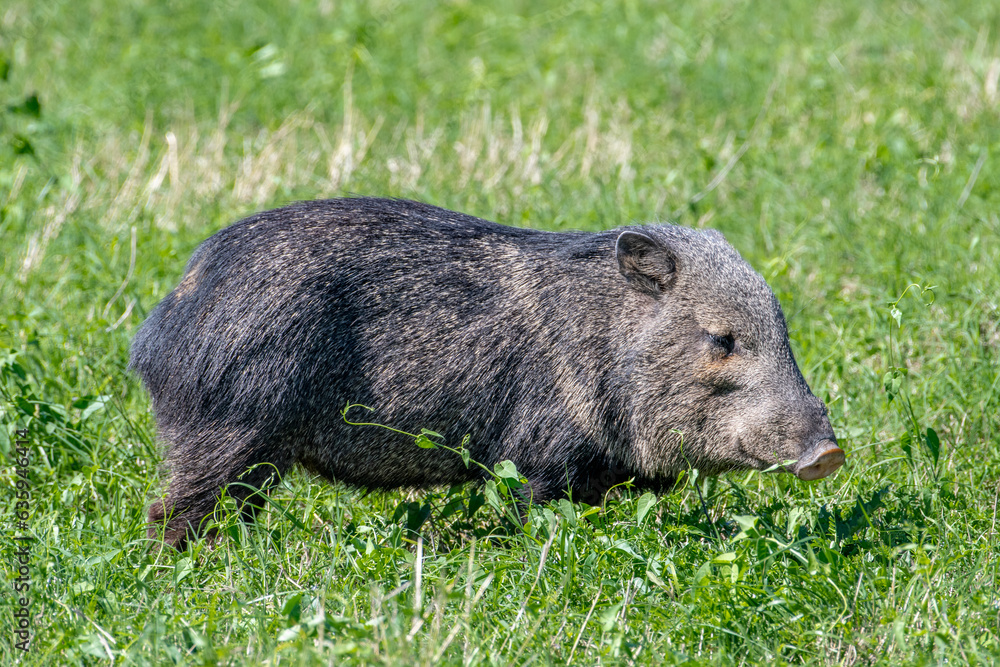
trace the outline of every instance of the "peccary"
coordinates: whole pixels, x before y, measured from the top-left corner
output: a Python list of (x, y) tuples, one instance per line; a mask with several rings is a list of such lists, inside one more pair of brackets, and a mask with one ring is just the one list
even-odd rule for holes
[[(130, 365), (149, 388), (170, 475), (168, 495), (149, 508), (150, 534), (180, 547), (214, 509), (221, 491), (236, 480), (258, 487), (296, 463), (325, 477), (374, 489), (452, 484), (483, 477), (450, 451), (416, 448), (412, 439), (379, 427), (347, 425), (341, 412), (349, 402), (372, 407), (365, 420), (410, 430), (431, 429), (455, 445), (470, 433), (470, 456), (489, 467), (508, 458), (528, 480), (528, 491), (536, 502), (563, 495), (593, 500), (615, 483), (631, 478), (640, 488), (667, 489), (680, 470), (693, 466), (705, 473), (767, 468), (793, 459), (787, 470), (806, 480), (827, 476), (844, 462), (823, 403), (812, 394), (793, 359), (781, 307), (770, 289), (719, 233), (666, 225), (634, 226), (596, 233), (540, 231), (510, 227), (415, 202), (368, 197), (299, 203), (250, 217), (215, 234), (196, 250), (180, 283), (150, 314), (133, 341)], [(246, 486), (233, 484), (228, 493), (246, 500)]]

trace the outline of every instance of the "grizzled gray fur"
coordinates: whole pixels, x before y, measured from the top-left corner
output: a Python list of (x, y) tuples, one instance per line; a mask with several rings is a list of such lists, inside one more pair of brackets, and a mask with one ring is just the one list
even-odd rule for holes
[[(693, 466), (708, 474), (799, 461), (787, 469), (805, 480), (826, 476), (844, 462), (822, 402), (811, 393), (793, 358), (780, 305), (765, 282), (717, 232), (665, 225), (636, 226), (596, 233), (556, 233), (509, 227), (411, 201), (356, 198), (301, 203), (252, 216), (213, 235), (196, 250), (179, 285), (154, 309), (134, 339), (130, 361), (150, 392), (170, 475), (168, 496), (150, 507), (151, 532), (180, 547), (212, 511), (222, 490), (236, 480), (258, 486), (297, 463), (327, 478), (369, 488), (422, 487), (480, 479), (483, 473), (448, 451), (416, 448), (412, 439), (378, 427), (346, 425), (340, 412), (350, 402), (375, 408), (350, 415), (405, 430), (432, 429), (456, 445), (468, 432), (472, 458), (489, 466), (509, 458), (527, 478), (535, 502), (563, 495), (592, 500), (615, 483), (634, 477), (640, 487), (667, 488), (681, 469)], [(247, 489), (235, 484), (228, 493), (245, 498)]]

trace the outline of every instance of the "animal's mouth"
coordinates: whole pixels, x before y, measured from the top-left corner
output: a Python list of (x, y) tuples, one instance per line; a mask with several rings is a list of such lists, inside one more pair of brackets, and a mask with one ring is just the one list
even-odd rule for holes
[(820, 479), (829, 476), (843, 465), (846, 459), (845, 453), (837, 445), (836, 441), (832, 439), (823, 439), (816, 443), (800, 457), (798, 461), (787, 469), (803, 481), (810, 481)]

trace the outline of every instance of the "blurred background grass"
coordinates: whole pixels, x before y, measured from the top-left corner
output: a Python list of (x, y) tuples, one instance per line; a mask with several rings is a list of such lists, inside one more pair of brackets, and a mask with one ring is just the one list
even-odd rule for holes
[[(327, 662), (597, 663), (602, 662), (989, 662), (1000, 655), (996, 514), (1000, 477), (997, 429), (1000, 257), (1000, 5), (990, 2), (718, 2), (420, 3), (378, 2), (8, 2), (0, 8), (0, 259), (2, 420), (0, 450), (9, 455), (14, 428), (28, 428), (33, 452), (33, 644), (25, 662)], [(143, 540), (144, 507), (159, 491), (154, 428), (144, 393), (125, 369), (129, 339), (147, 311), (176, 283), (193, 248), (214, 231), (254, 211), (293, 201), (354, 193), (414, 198), (509, 224), (557, 229), (601, 229), (645, 220), (719, 228), (770, 283), (785, 306), (796, 356), (815, 392), (827, 401), (850, 462), (837, 478), (809, 485), (774, 476), (692, 480), (639, 519), (639, 494), (627, 491), (584, 520), (582, 507), (540, 508), (531, 535), (511, 536), (471, 491), (364, 495), (295, 475), (276, 497), (309, 531), (273, 512), (247, 531), (236, 524), (221, 545), (180, 554), (150, 552)], [(0, 625), (4, 643), (12, 637), (12, 600), (4, 597)], [(13, 499), (13, 473), (2, 484)]]

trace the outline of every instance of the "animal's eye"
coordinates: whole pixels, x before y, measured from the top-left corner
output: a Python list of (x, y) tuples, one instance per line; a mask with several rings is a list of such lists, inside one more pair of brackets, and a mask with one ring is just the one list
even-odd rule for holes
[(736, 342), (734, 337), (732, 334), (720, 335), (714, 335), (710, 334), (710, 338), (714, 346), (723, 351), (726, 356), (733, 354), (736, 349)]

